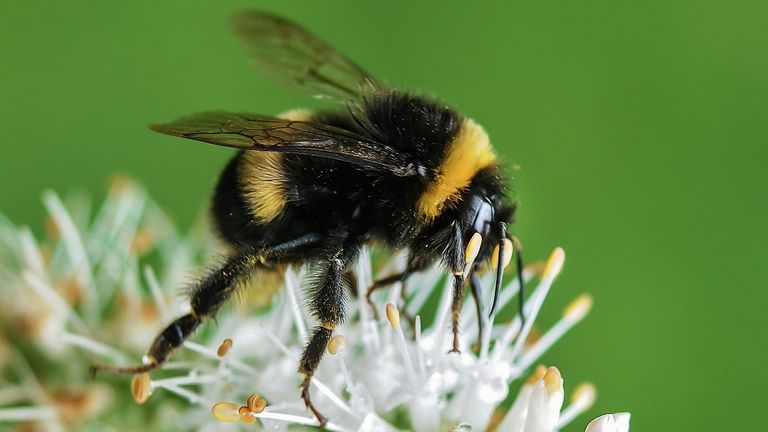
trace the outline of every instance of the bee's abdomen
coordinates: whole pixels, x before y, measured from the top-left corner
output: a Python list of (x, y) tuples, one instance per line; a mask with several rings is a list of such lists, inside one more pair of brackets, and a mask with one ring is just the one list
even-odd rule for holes
[(213, 195), (211, 209), (213, 224), (224, 240), (233, 245), (243, 244), (247, 241), (254, 228), (248, 205), (243, 196), (240, 184), (240, 168), (244, 152), (240, 151), (232, 158), (221, 173)]

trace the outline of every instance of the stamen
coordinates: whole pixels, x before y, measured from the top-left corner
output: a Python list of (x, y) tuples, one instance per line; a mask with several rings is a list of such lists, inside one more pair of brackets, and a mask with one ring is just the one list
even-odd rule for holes
[(548, 369), (543, 365), (537, 365), (534, 371), (528, 378), (525, 383), (530, 385), (534, 384), (543, 378), (546, 374)]
[(297, 298), (294, 283), (293, 273), (290, 266), (285, 273), (285, 285), (287, 296), (289, 300), (293, 314), (297, 330), (298, 331), (300, 340), (305, 340), (307, 336), (307, 331), (305, 322), (304, 322)]
[(238, 406), (233, 403), (229, 402), (217, 402), (211, 409), (213, 416), (218, 420), (224, 422), (235, 422), (240, 420), (240, 415)]
[(195, 385), (221, 382), (222, 378), (219, 374), (211, 374), (199, 375), (194, 371), (186, 375), (156, 380), (153, 381), (153, 386), (158, 387), (188, 385)]
[[(207, 347), (188, 340), (183, 342), (183, 347), (190, 350), (198, 353), (215, 360), (220, 360), (220, 358), (217, 354), (217, 352)], [(228, 365), (236, 369), (254, 376), (258, 375), (258, 371), (254, 368), (237, 359), (228, 359)]]
[(592, 297), (586, 294), (583, 294), (575, 299), (564, 309), (563, 316), (560, 320), (539, 339), (532, 345), (526, 349), (517, 361), (517, 366), (520, 370), (524, 370), (535, 361), (576, 324), (582, 320), (590, 310), (592, 303)]
[(424, 358), (424, 354), (422, 346), (421, 333), (421, 318), (418, 314), (415, 319), (415, 323), (414, 336), (415, 342), (416, 358), (419, 370), (419, 371), (423, 377), (426, 373), (426, 368)]
[[(504, 270), (509, 264), (514, 254), (514, 250), (512, 246), (512, 242), (507, 238), (503, 239), (505, 253), (504, 257), (503, 268)], [(498, 267), (499, 256), (500, 248), (498, 244), (494, 249), (492, 253), (491, 260), (491, 265), (492, 269), (497, 269)]]
[(386, 307), (387, 317), (392, 327), (396, 330), (397, 336), (397, 344), (402, 356), (403, 363), (408, 381), (412, 386), (416, 386), (416, 376), (410, 355), (409, 355), (405, 339), (405, 336), (399, 324), (399, 312), (395, 305), (389, 302)]
[(593, 298), (588, 294), (582, 294), (571, 302), (565, 309), (563, 314), (563, 318), (575, 323), (583, 319), (588, 313), (590, 311), (593, 304)]
[(562, 410), (558, 422), (557, 429), (561, 429), (568, 424), (575, 418), (591, 408), (595, 401), (597, 393), (595, 387), (592, 383), (586, 382), (578, 385), (571, 394), (571, 403), (569, 406)]
[(564, 397), (562, 382), (562, 378), (558, 369), (554, 367), (549, 367), (543, 379), (534, 384), (532, 388), (528, 410), (525, 422), (525, 432), (553, 432), (557, 424)]
[(13, 422), (36, 421), (54, 419), (58, 418), (59, 414), (59, 410), (55, 407), (51, 406), (20, 406), (16, 407), (7, 407), (0, 410), (0, 422), (4, 422), (8, 421)]
[[(527, 313), (527, 318), (511, 352), (512, 358), (516, 357), (522, 350), (527, 337), (540, 310), (544, 300), (555, 278), (562, 268), (565, 257), (564, 251), (558, 247), (551, 254), (547, 262), (543, 275), (534, 295), (535, 297), (529, 300), (531, 311)], [(527, 310), (528, 304), (525, 305)]]
[(261, 413), (265, 409), (267, 404), (265, 400), (258, 394), (251, 394), (248, 398), (246, 402), (247, 408), (251, 411), (255, 413)]
[(562, 389), (563, 384), (563, 380), (558, 368), (553, 366), (548, 368), (546, 373), (543, 378), (545, 387), (550, 393), (556, 392)]
[(465, 260), (465, 265), (471, 266), (474, 262), (480, 250), (482, 242), (482, 234), (475, 232), (467, 243), (464, 256)]
[(225, 338), (218, 348), (216, 353), (218, 357), (222, 358), (222, 357), (226, 356), (232, 347), (233, 343), (233, 340), (229, 338)]
[(241, 421), (242, 421), (247, 424), (252, 424), (256, 423), (257, 420), (250, 412), (246, 414), (241, 416)]
[(60, 198), (52, 191), (48, 190), (43, 193), (43, 203), (54, 220), (62, 236), (62, 241), (77, 272), (78, 278), (85, 289), (85, 309), (87, 320), (95, 323), (100, 321), (98, 317), (98, 292), (94, 289), (92, 281), (92, 269), (84, 243), (75, 224), (66, 208)]
[(408, 303), (409, 309), (413, 313), (418, 313), (422, 308), (429, 297), (439, 285), (438, 283), (442, 276), (442, 274), (438, 269), (438, 265), (433, 266), (422, 273), (418, 273), (414, 275), (414, 280), (412, 285), (419, 287), (411, 298)]
[(465, 249), (465, 263), (469, 264), (473, 262), (478, 254), (481, 246), (482, 240), (482, 235), (476, 231), (469, 240)]
[(449, 312), (452, 294), (453, 278), (446, 278), (439, 305), (437, 314), (435, 315), (434, 322), (436, 323), (433, 327), (433, 338), (435, 342), (432, 347), (432, 353), (433, 355), (439, 352), (442, 348), (443, 341), (445, 336), (449, 331), (446, 324), (448, 319)]
[(256, 422), (256, 418), (252, 415), (252, 411), (246, 406), (241, 406), (238, 411), (240, 418), (240, 420), (247, 424), (252, 424)]
[[(318, 390), (340, 408), (351, 415), (355, 416), (356, 414), (352, 408), (342, 399), (337, 395), (327, 386), (314, 375), (311, 380), (311, 383), (316, 386)], [(259, 326), (269, 338), (283, 353), (287, 357), (295, 361), (298, 360), (297, 354), (293, 352), (262, 325)]]
[[(43, 257), (31, 231), (27, 228), (22, 228), (18, 236), (19, 241), (22, 251), (22, 255), (27, 266), (35, 273), (41, 275), (45, 273), (45, 266)], [(46, 222), (46, 228), (48, 224), (48, 221), (53, 221), (50, 217)]]
[(172, 392), (186, 399), (193, 404), (208, 404), (214, 402), (210, 399), (202, 396), (198, 394), (181, 387), (174, 385), (157, 385), (158, 388), (162, 387), (164, 389)]
[(531, 396), (535, 384), (544, 378), (548, 369), (542, 365), (538, 365), (534, 371), (524, 383), (521, 388), (512, 405), (507, 412), (502, 421), (497, 429), (499, 431), (505, 431), (522, 432), (525, 427)]
[(328, 351), (331, 355), (335, 355), (345, 350), (346, 345), (346, 341), (343, 335), (336, 335), (328, 341), (327, 347)]
[(92, 339), (65, 331), (61, 335), (61, 341), (67, 344), (81, 348), (91, 352), (108, 358), (115, 363), (123, 363), (128, 360), (128, 356), (116, 349)]
[(400, 328), (399, 312), (395, 305), (389, 302), (386, 306), (386, 315), (387, 319), (392, 327), (396, 329)]
[[(287, 422), (292, 424), (308, 426), (316, 426), (317, 422), (316, 418), (309, 418), (290, 414), (286, 414), (269, 411), (266, 411), (259, 414), (254, 414), (257, 418), (281, 421)], [(336, 432), (347, 432), (349, 430), (330, 422), (324, 425), (325, 430)]]
[(171, 314), (168, 305), (163, 296), (158, 279), (153, 269), (148, 265), (144, 267), (144, 275), (152, 297), (155, 304), (160, 312), (161, 317), (165, 320), (169, 318)]
[(49, 284), (37, 275), (28, 270), (22, 271), (22, 278), (38, 295), (58, 316), (66, 317), (72, 321), (72, 324), (76, 326), (79, 332), (87, 333), (89, 328), (75, 312), (59, 294), (56, 290), (52, 288)]
[(139, 404), (145, 403), (152, 394), (152, 389), (150, 375), (147, 373), (141, 373), (133, 376), (131, 383), (131, 393), (134, 400), (136, 402)]
[(562, 248), (558, 247), (552, 252), (547, 261), (542, 275), (542, 279), (553, 279), (557, 277), (562, 270), (565, 258), (565, 254)]

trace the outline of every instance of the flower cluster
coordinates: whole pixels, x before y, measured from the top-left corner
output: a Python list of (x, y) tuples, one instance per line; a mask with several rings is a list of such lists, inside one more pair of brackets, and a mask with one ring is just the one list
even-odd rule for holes
[[(237, 422), (244, 429), (255, 423), (272, 430), (290, 430), (315, 424), (298, 395), (297, 360), (312, 321), (302, 303), (308, 267), (286, 269), (282, 286), (258, 312), (238, 310), (221, 313), (217, 325), (208, 324), (160, 371), (133, 377), (129, 392), (126, 379), (118, 377), (90, 380), (86, 372), (93, 361), (130, 365), (148, 346), (158, 330), (189, 307), (168, 287), (183, 287), (195, 267), (203, 266), (217, 246), (199, 226), (191, 235), (181, 235), (141, 188), (122, 179), (114, 184), (103, 205), (91, 217), (87, 200), (79, 196), (65, 203), (51, 191), (42, 197), (49, 214), (47, 239), (37, 242), (29, 229), (17, 227), (0, 216), (0, 289), (0, 372), (5, 384), (0, 391), (0, 422), (32, 422), (50, 430), (66, 430), (81, 425), (126, 425), (126, 417), (145, 422), (141, 410), (152, 410), (155, 429), (172, 424), (172, 429), (219, 430), (222, 421)], [(528, 287), (533, 287), (525, 306), (525, 324), (517, 316), (500, 323), (468, 301), (462, 310), (461, 353), (448, 353), (451, 344), (449, 283), (437, 266), (407, 280), (408, 296), (400, 283), (374, 295), (375, 311), (366, 302), (366, 289), (375, 277), (400, 271), (405, 261), (403, 252), (375, 267), (377, 251), (363, 250), (355, 268), (356, 291), (348, 303), (350, 319), (337, 332), (312, 383), (313, 402), (329, 417), (328, 431), (467, 430), (546, 432), (559, 430), (592, 406), (596, 392), (589, 382), (575, 387), (565, 408), (563, 380), (557, 367), (536, 365), (541, 355), (589, 312), (592, 302), (588, 295), (577, 296), (555, 324), (541, 332), (533, 324), (565, 260), (564, 252), (557, 248), (545, 263), (528, 265), (523, 274)], [(587, 428), (588, 432), (629, 431), (629, 414), (615, 414), (596, 418)], [(503, 287), (498, 309), (509, 311), (519, 289), (516, 279)], [(482, 278), (482, 298), (491, 298), (491, 275)], [(251, 292), (267, 292), (264, 281), (255, 280)], [(141, 405), (120, 403), (129, 396)]]

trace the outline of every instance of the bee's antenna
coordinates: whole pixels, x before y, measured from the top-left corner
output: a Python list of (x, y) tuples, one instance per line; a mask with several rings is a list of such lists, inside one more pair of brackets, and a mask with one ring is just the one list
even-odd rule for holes
[(519, 240), (515, 235), (510, 237), (516, 257), (516, 268), (519, 287), (519, 313), (521, 320), (521, 329), (525, 324), (525, 320), (524, 305), (525, 299), (524, 280), (523, 273), (524, 261), (522, 255), (522, 247)]
[(497, 246), (496, 267), (496, 276), (495, 280), (493, 301), (489, 313), (489, 319), (492, 318), (496, 311), (505, 266), (506, 256), (506, 244), (505, 240), (507, 240), (506, 223), (502, 222), (499, 224), (500, 236), (500, 240)]

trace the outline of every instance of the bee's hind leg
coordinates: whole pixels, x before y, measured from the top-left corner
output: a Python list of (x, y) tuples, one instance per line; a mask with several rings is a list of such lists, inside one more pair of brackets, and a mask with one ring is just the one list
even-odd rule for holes
[(91, 367), (91, 373), (108, 372), (126, 374), (142, 373), (158, 368), (172, 355), (197, 328), (205, 318), (214, 318), (217, 312), (232, 296), (244, 282), (250, 279), (255, 271), (264, 267), (265, 262), (293, 259), (315, 246), (320, 237), (314, 232), (298, 238), (263, 249), (240, 248), (220, 266), (207, 272), (201, 281), (192, 288), (190, 299), (191, 313), (178, 318), (160, 332), (153, 342), (147, 353), (148, 363), (131, 367), (117, 367), (109, 365), (95, 365)]
[(146, 372), (160, 367), (184, 342), (197, 328), (204, 318), (213, 318), (221, 306), (228, 300), (237, 289), (239, 282), (247, 280), (262, 262), (262, 256), (252, 251), (241, 251), (227, 259), (222, 265), (208, 273), (192, 290), (190, 302), (191, 309), (190, 313), (176, 319), (157, 335), (147, 353), (148, 363), (133, 367), (116, 367), (108, 365), (94, 365), (91, 369), (92, 373), (105, 372), (122, 373), (129, 374)]

